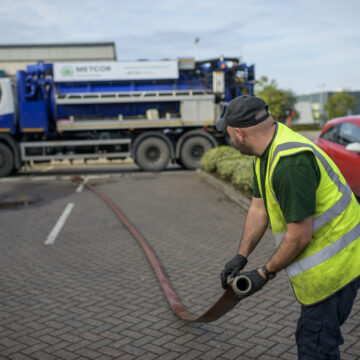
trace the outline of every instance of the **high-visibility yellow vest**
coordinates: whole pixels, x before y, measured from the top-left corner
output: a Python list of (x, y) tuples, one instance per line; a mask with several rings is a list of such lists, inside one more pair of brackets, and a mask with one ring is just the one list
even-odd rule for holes
[[(360, 207), (354, 195), (334, 162), (316, 145), (301, 135), (294, 132), (279, 122), (270, 150), (265, 178), (265, 187), (267, 207), (271, 225), (277, 246), (279, 246), (287, 230), (287, 225), (275, 195), (272, 182), (274, 171), (280, 159), (285, 156), (290, 156), (307, 150), (314, 154), (321, 173), (321, 179), (316, 194), (316, 212), (313, 216), (312, 231), (312, 238), (309, 243), (290, 265), (285, 269), (291, 281), (297, 300), (306, 306), (324, 300), (360, 276)], [(255, 171), (261, 194), (263, 198), (260, 177), (260, 158), (255, 158)]]

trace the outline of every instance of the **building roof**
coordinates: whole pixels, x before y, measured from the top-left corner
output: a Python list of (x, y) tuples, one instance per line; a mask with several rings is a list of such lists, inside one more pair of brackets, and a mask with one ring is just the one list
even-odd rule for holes
[(113, 42), (91, 42), (87, 43), (48, 43), (20, 44), (0, 44), (0, 49), (5, 48), (33, 48), (64, 47), (88, 47), (109, 46), (113, 46), (115, 49), (115, 43)]
[(116, 60), (115, 42), (96, 42), (94, 43), (65, 43), (43, 44), (4, 44), (0, 45), (0, 62), (18, 62), (29, 61), (31, 62), (40, 60), (47, 61), (90, 61), (95, 60), (112, 61)]

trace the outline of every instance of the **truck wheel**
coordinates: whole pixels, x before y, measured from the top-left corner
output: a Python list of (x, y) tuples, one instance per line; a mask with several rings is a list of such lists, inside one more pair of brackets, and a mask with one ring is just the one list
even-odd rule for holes
[(14, 167), (14, 159), (13, 154), (9, 147), (4, 144), (0, 143), (0, 177), (3, 177), (8, 175), (13, 171)]
[(140, 168), (146, 171), (160, 171), (164, 169), (167, 165), (169, 161), (170, 157), (170, 150), (168, 144), (162, 139), (158, 137), (147, 137), (140, 143), (136, 149), (136, 162)]
[(195, 169), (200, 168), (200, 161), (205, 152), (210, 149), (213, 148), (213, 144), (209, 140), (203, 136), (194, 136), (187, 139), (182, 146), (180, 154), (181, 161), (184, 167), (188, 169)]

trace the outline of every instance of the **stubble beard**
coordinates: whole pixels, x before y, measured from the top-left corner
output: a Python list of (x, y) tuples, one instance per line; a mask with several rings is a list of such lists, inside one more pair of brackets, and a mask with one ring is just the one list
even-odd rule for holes
[(233, 141), (234, 146), (244, 155), (254, 155), (254, 152), (252, 146), (249, 145), (244, 143), (240, 142), (238, 138), (234, 138), (236, 139), (232, 139)]

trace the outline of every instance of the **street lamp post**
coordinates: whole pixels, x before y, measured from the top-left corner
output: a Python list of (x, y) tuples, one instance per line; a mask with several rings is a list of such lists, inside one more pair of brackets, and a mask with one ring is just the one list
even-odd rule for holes
[(324, 125), (325, 121), (325, 113), (324, 109), (325, 103), (325, 88), (326, 84), (324, 83), (320, 84), (319, 83), (320, 93), (320, 109), (319, 109), (321, 125)]
[(198, 57), (198, 44), (200, 40), (199, 37), (197, 37), (194, 42), (194, 55), (195, 61)]

